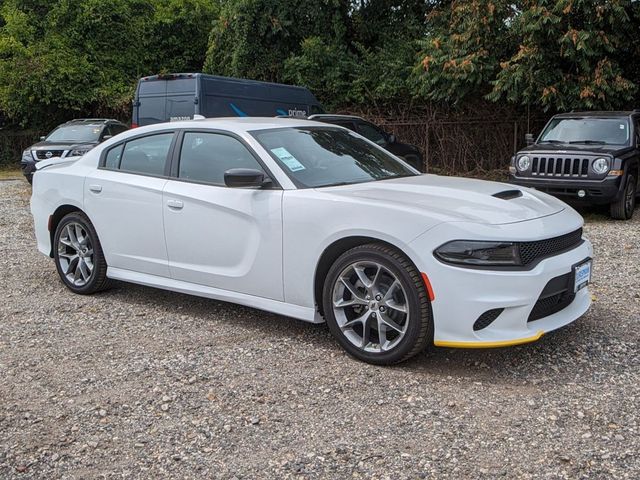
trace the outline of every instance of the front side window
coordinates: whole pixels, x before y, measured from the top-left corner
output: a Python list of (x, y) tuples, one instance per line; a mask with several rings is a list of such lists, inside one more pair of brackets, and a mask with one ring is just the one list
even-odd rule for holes
[(557, 118), (552, 120), (541, 135), (537, 143), (555, 143), (578, 144), (586, 144), (627, 145), (630, 139), (629, 130), (629, 123), (627, 118), (588, 118)]
[(386, 139), (383, 133), (376, 127), (370, 124), (366, 123), (358, 123), (358, 131), (361, 135), (379, 145), (386, 145)]
[(263, 130), (251, 132), (258, 142), (264, 147), (298, 187), (309, 188), (366, 182), (419, 175), (416, 171), (397, 160), (385, 151), (356, 136), (351, 132), (333, 127), (300, 127)]
[(129, 141), (125, 144), (120, 161), (120, 169), (129, 172), (160, 176), (164, 175), (167, 158), (173, 137), (174, 133), (164, 133), (140, 138)]
[(224, 175), (227, 170), (241, 168), (263, 170), (260, 164), (245, 146), (238, 140), (230, 136), (216, 133), (186, 132), (184, 137), (180, 154), (178, 177), (182, 179), (219, 185), (224, 185)]

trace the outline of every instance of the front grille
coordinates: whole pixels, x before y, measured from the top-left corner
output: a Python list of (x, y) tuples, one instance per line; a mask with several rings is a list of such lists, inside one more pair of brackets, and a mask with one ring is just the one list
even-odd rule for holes
[(523, 242), (519, 243), (520, 253), (522, 264), (526, 266), (542, 259), (557, 255), (576, 247), (582, 243), (582, 228), (568, 234), (548, 239), (530, 242)]
[[(60, 157), (64, 154), (64, 150), (34, 150), (36, 157), (38, 160), (42, 160), (55, 157)], [(51, 153), (51, 155), (47, 155), (47, 153)]]
[(532, 163), (531, 172), (533, 176), (552, 177), (587, 177), (589, 172), (589, 167), (590, 159), (586, 158), (566, 157), (540, 157), (532, 157)]
[(548, 282), (534, 306), (528, 318), (528, 322), (535, 321), (558, 312), (570, 305), (576, 297), (575, 293), (571, 290), (572, 286), (572, 278), (573, 272), (554, 278)]
[(474, 322), (473, 329), (475, 331), (481, 330), (485, 328), (491, 324), (504, 310), (504, 308), (499, 308), (497, 309), (492, 309), (487, 311), (480, 315), (476, 321)]

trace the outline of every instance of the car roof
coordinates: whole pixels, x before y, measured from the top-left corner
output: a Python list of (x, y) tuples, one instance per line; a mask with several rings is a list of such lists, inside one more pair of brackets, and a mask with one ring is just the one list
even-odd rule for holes
[(585, 111), (583, 112), (572, 112), (562, 113), (554, 116), (557, 118), (565, 118), (588, 117), (616, 118), (623, 117), (628, 117), (636, 113), (640, 113), (637, 111)]
[(287, 118), (267, 117), (220, 117), (218, 118), (212, 118), (160, 123), (134, 129), (135, 132), (148, 131), (153, 131), (172, 128), (187, 129), (193, 129), (204, 128), (228, 130), (234, 132), (245, 132), (269, 129), (291, 127), (307, 127), (311, 126), (320, 127), (328, 127), (326, 123), (311, 120), (288, 117)]

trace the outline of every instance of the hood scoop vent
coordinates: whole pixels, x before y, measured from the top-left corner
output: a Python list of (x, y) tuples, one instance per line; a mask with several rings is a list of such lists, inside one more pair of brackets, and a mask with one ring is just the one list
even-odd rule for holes
[(521, 190), (514, 189), (512, 190), (507, 190), (495, 193), (491, 196), (505, 200), (509, 200), (521, 197), (523, 196), (523, 194)]

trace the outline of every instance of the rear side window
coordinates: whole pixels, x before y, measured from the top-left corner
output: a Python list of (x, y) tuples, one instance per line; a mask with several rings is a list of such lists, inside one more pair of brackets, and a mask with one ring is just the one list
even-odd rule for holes
[(121, 156), (124, 145), (118, 145), (108, 151), (106, 157), (104, 167), (108, 169), (117, 169), (119, 168)]
[(224, 174), (227, 170), (235, 168), (243, 168), (263, 170), (259, 163), (247, 148), (238, 140), (230, 136), (214, 133), (188, 132), (184, 135), (180, 156), (178, 177), (182, 179), (215, 184), (224, 185)]
[(129, 172), (150, 175), (161, 176), (165, 174), (165, 168), (170, 147), (175, 133), (171, 132), (143, 137), (132, 140), (122, 145), (118, 145), (109, 150), (105, 157), (104, 167), (110, 169), (118, 169)]

